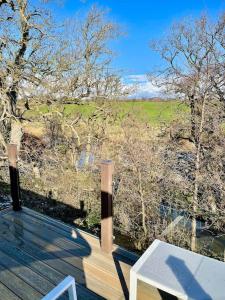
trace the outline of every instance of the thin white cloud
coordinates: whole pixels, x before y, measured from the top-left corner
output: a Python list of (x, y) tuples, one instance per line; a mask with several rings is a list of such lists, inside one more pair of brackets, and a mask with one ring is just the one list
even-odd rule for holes
[(132, 74), (125, 77), (124, 78), (124, 84), (128, 86), (130, 86), (134, 85), (135, 87), (135, 92), (130, 95), (131, 98), (147, 98), (158, 97), (162, 97), (162, 90), (158, 87), (155, 86), (150, 82), (145, 74)]
[(129, 75), (127, 76), (128, 80), (135, 82), (146, 82), (147, 78), (145, 74), (137, 74), (133, 75)]

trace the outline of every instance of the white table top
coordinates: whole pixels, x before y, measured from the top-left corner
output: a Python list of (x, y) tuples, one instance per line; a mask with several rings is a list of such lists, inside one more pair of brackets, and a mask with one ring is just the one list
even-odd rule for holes
[(153, 286), (181, 299), (198, 300), (225, 300), (225, 263), (198, 254), (175, 246), (158, 240), (155, 240), (150, 247), (149, 247), (132, 268), (132, 272), (136, 272), (137, 278)]

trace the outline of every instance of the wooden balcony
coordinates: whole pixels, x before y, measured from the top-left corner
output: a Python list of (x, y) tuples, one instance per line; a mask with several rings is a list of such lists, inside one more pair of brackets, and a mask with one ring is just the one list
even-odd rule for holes
[(8, 144), (9, 169), (12, 203), (12, 208), (0, 212), (0, 299), (25, 299), (30, 300), (40, 299), (51, 290), (69, 274), (76, 279), (78, 299), (129, 299), (129, 279), (130, 269), (137, 259), (137, 256), (113, 244), (112, 199), (112, 175), (113, 167), (111, 161), (103, 161), (101, 165), (101, 245), (99, 239), (83, 231), (55, 220), (25, 207), (21, 208), (21, 192), (19, 182), (19, 172), (17, 164), (17, 144)]
[(134, 254), (115, 245), (111, 254), (104, 253), (101, 249), (99, 239), (74, 227), (67, 226), (63, 223), (35, 212), (27, 208), (24, 208), (20, 211), (16, 212), (10, 209), (0, 212), (0, 299), (24, 299), (31, 300), (40, 299), (62, 280), (68, 275), (75, 277), (77, 284), (78, 299), (128, 299), (129, 291), (129, 274), (130, 268), (135, 262), (138, 257)]

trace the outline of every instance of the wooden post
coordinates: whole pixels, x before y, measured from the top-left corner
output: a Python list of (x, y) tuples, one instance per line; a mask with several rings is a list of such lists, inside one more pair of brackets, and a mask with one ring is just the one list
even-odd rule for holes
[(19, 181), (19, 174), (17, 164), (17, 145), (15, 144), (9, 144), (8, 146), (8, 150), (9, 170), (10, 176), (11, 194), (12, 200), (13, 210), (17, 211), (21, 210), (20, 190)]
[(101, 166), (101, 249), (105, 252), (109, 253), (112, 251), (113, 247), (113, 222), (112, 218), (113, 214), (112, 193), (112, 182), (113, 166), (113, 162), (110, 160), (104, 160), (106, 161), (102, 161)]

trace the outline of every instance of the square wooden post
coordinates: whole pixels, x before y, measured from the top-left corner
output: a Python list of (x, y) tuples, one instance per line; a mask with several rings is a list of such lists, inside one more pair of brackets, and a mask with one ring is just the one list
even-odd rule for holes
[(20, 190), (19, 181), (19, 174), (17, 164), (17, 145), (15, 144), (9, 144), (8, 147), (8, 156), (9, 166), (10, 180), (11, 194), (12, 200), (13, 210), (17, 211), (21, 210)]
[(102, 161), (101, 166), (101, 247), (103, 251), (109, 253), (112, 251), (113, 247), (113, 221), (112, 216), (113, 218), (112, 186), (113, 164), (114, 163), (110, 160), (104, 160), (106, 161)]

